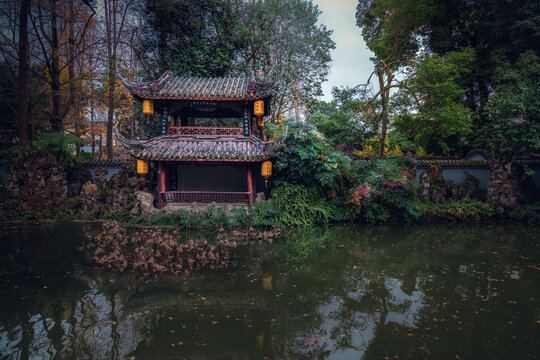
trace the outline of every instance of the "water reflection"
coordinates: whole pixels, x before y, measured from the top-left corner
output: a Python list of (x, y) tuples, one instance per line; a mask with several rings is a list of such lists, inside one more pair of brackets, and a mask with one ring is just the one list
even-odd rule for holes
[(275, 359), (313, 359), (446, 358), (534, 358), (538, 355), (535, 344), (539, 334), (540, 309), (538, 301), (539, 267), (538, 227), (472, 225), (357, 228), (349, 226), (293, 229), (274, 242), (252, 243), (238, 248), (235, 267), (225, 272), (203, 272), (144, 283), (135, 275), (121, 275), (90, 270), (77, 250), (86, 233), (95, 229), (68, 224), (52, 227), (3, 229), (0, 287), (0, 357), (8, 359), (49, 358), (82, 359), (160, 358)]

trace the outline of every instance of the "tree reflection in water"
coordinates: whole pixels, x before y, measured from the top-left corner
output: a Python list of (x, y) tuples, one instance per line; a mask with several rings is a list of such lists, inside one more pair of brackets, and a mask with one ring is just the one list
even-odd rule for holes
[(291, 229), (275, 242), (252, 243), (237, 249), (237, 266), (225, 272), (201, 272), (143, 283), (136, 274), (119, 275), (89, 269), (77, 249), (89, 229), (75, 224), (5, 229), (2, 233), (0, 289), (0, 357), (10, 359), (42, 358), (89, 359), (154, 358), (184, 358), (251, 359), (255, 358), (294, 359), (426, 358), (526, 358), (535, 356), (538, 313), (538, 228), (490, 225), (385, 227), (360, 228), (349, 226)]

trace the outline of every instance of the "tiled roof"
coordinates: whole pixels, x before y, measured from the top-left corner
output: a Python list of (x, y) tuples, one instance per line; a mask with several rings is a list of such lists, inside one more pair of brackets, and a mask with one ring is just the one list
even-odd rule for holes
[(144, 99), (188, 99), (227, 100), (245, 100), (260, 99), (268, 97), (272, 95), (277, 82), (262, 83), (253, 81), (245, 77), (218, 77), (212, 78), (190, 77), (175, 77), (170, 70), (168, 70), (156, 80), (146, 83), (133, 83), (123, 80), (124, 84), (134, 96)]
[(274, 143), (268, 144), (253, 136), (216, 136), (200, 135), (196, 136), (174, 135), (165, 135), (153, 139), (138, 146), (127, 146), (131, 154), (137, 158), (148, 160), (183, 161), (229, 161), (250, 162), (263, 161), (276, 155), (278, 146)]
[(444, 167), (462, 167), (473, 168), (477, 167), (480, 168), (484, 168), (489, 166), (489, 162), (486, 160), (478, 160), (446, 159), (435, 159), (431, 160), (425, 159), (420, 159), (416, 161), (418, 167), (426, 167), (430, 165), (440, 165)]

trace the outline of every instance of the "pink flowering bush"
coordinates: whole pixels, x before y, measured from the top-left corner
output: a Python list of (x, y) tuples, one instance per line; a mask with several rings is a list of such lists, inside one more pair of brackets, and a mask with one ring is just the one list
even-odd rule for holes
[(408, 164), (408, 159), (386, 159), (384, 160), (356, 160), (353, 165), (350, 176), (351, 187), (347, 195), (346, 201), (349, 217), (357, 220), (371, 222), (385, 222), (391, 220), (410, 220), (420, 216), (420, 202), (416, 194), (418, 184), (410, 171), (412, 163)]

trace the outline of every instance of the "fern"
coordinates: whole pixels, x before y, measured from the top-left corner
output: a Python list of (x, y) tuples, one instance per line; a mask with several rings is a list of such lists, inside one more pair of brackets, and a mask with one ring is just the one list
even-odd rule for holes
[(299, 185), (284, 184), (273, 191), (273, 201), (275, 204), (277, 212), (275, 218), (275, 223), (278, 225), (292, 226), (290, 225), (306, 225), (320, 223), (324, 224), (328, 223), (332, 216), (333, 210), (332, 204), (327, 202), (320, 195), (315, 187), (307, 187)]

